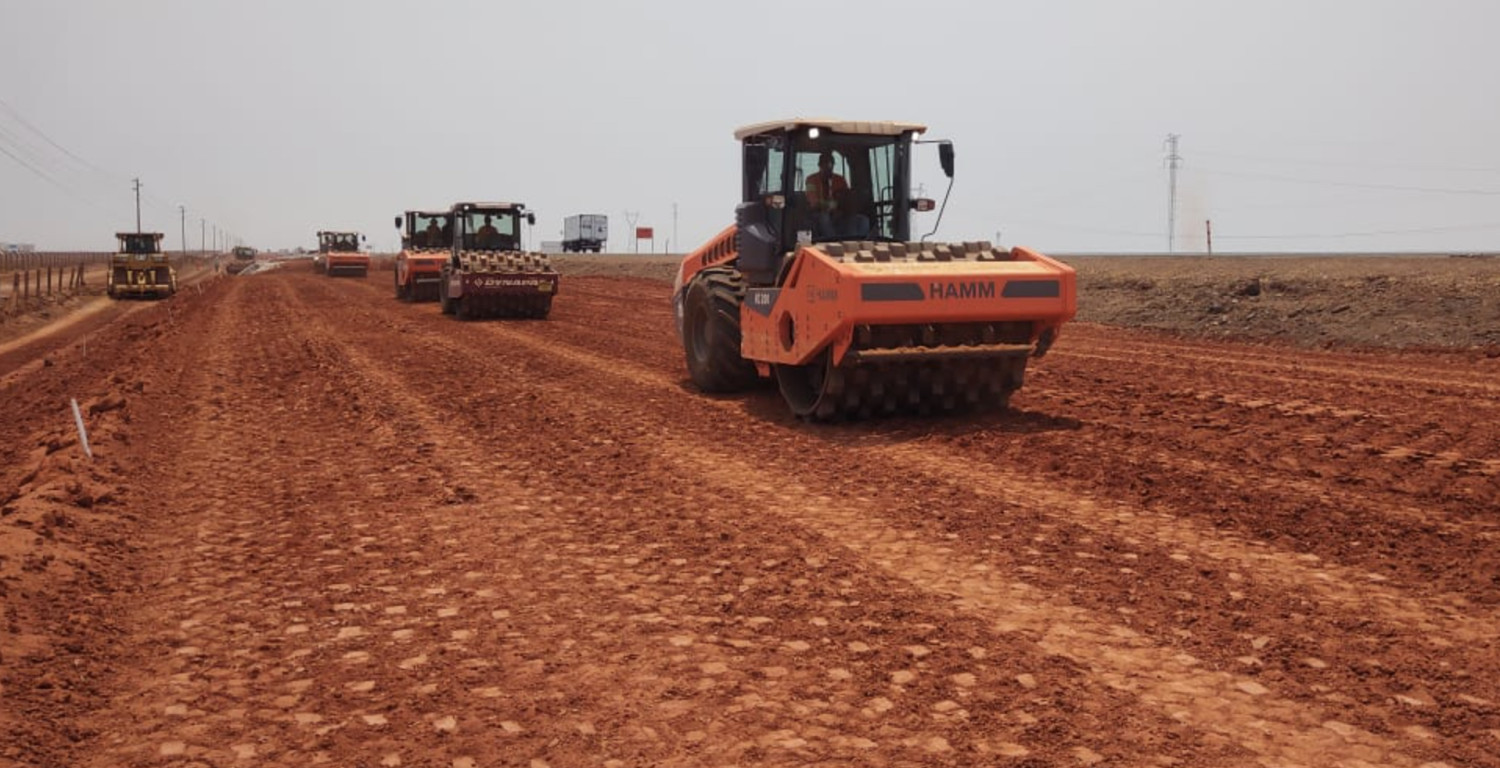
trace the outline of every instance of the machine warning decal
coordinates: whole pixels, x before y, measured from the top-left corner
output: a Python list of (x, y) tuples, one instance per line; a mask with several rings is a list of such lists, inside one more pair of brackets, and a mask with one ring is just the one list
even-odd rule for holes
[(926, 298), (920, 285), (916, 283), (865, 283), (860, 286), (861, 290), (861, 300), (872, 302), (895, 301), (921, 301)]
[(775, 303), (781, 289), (777, 288), (751, 288), (746, 291), (745, 306), (760, 315), (769, 317), (771, 310)]
[(1002, 296), (1006, 298), (1057, 298), (1060, 294), (1060, 285), (1058, 280), (1025, 280), (1007, 282), (1002, 292)]

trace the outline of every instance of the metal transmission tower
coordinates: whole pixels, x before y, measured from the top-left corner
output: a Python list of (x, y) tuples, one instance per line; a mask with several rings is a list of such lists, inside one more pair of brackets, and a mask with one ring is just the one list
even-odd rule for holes
[(1177, 172), (1183, 159), (1178, 152), (1179, 134), (1168, 134), (1164, 143), (1168, 153), (1165, 162), (1169, 172), (1169, 201), (1167, 219), (1167, 253), (1174, 253), (1175, 237), (1175, 225), (1177, 194)]
[(630, 211), (626, 210), (624, 215), (631, 230), (633, 247), (632, 251), (639, 254), (636, 224), (639, 219), (640, 211)]
[(133, 183), (135, 194), (136, 222), (138, 235), (141, 231), (140, 196), (141, 184), (139, 178), (134, 178)]

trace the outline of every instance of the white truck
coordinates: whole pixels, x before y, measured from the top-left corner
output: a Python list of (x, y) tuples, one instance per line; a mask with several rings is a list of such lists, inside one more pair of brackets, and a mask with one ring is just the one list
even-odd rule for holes
[(608, 227), (607, 216), (599, 214), (577, 214), (565, 218), (564, 223), (562, 250), (566, 252), (601, 252), (608, 240)]

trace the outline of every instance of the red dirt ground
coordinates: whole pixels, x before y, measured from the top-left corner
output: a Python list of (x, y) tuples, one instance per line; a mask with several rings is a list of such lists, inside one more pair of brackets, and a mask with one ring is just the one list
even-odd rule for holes
[[(92, 329), (59, 333), (40, 362), (0, 369), (0, 765), (49, 766), (1107, 765), (1500, 766), (1500, 425), (1500, 359), (1466, 352), (1337, 351), (1189, 338), (1075, 322), (1002, 415), (812, 427), (792, 420), (774, 392), (709, 399), (688, 384), (662, 282), (614, 276), (568, 276), (549, 321), (463, 323), (391, 298), (383, 272), (364, 280), (327, 278), (298, 268), (210, 282)], [(95, 458), (86, 459), (71, 427), (70, 397), (84, 409)]]

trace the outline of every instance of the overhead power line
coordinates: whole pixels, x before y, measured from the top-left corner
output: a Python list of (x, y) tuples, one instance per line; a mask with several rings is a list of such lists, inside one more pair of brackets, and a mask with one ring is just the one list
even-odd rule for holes
[(1500, 190), (1444, 188), (1378, 183), (1353, 182), (1322, 179), (1313, 179), (1251, 172), (1233, 171), (1196, 167), (1191, 172), (1225, 176), (1249, 178), (1291, 183), (1369, 189), (1416, 192), (1434, 194), (1478, 196), (1500, 196)]
[[(1216, 240), (1281, 240), (1304, 239), (1337, 239), (1344, 238), (1453, 232), (1500, 230), (1500, 222), (1488, 223), (1346, 232), (1334, 233), (1253, 234), (1221, 235), (1216, 229), (1214, 236)], [(1086, 234), (1136, 238), (1161, 238), (1164, 232), (1137, 231), (1063, 223), (1025, 217), (1017, 220), (1062, 231)]]
[(33, 164), (4, 145), (0, 145), (0, 153), (5, 155), (33, 174), (56, 187), (75, 200), (103, 211), (100, 204), (82, 195), (64, 183)]
[(21, 113), (8, 103), (0, 98), (0, 106), (17, 122), (41, 138), (53, 147), (68, 157), (94, 172), (109, 178), (114, 181), (123, 181), (124, 177), (106, 171), (71, 151), (53, 139), (46, 133), (26, 119)]
[(1215, 234), (1216, 239), (1245, 240), (1327, 239), (1416, 234), (1426, 234), (1448, 232), (1500, 230), (1500, 222), (1497, 223), (1419, 228), (1337, 233), (1312, 233), (1273, 235), (1225, 235)]
[[(69, 149), (26, 118), (13, 106), (0, 98), (0, 151), (34, 175), (61, 190), (72, 198), (102, 212), (110, 213), (115, 206), (102, 204), (99, 200), (117, 201), (120, 190), (133, 182), (131, 178), (104, 169)], [(141, 189), (136, 192), (144, 202), (170, 214), (178, 212), (179, 204), (166, 202), (147, 190)], [(81, 183), (88, 194), (78, 188)], [(41, 141), (31, 140), (32, 135)]]
[(1370, 169), (1391, 169), (1492, 174), (1500, 174), (1500, 167), (1451, 166), (1399, 163), (1343, 161), (1333, 160), (1318, 160), (1269, 156), (1207, 150), (1197, 150), (1198, 154), (1264, 163)]

